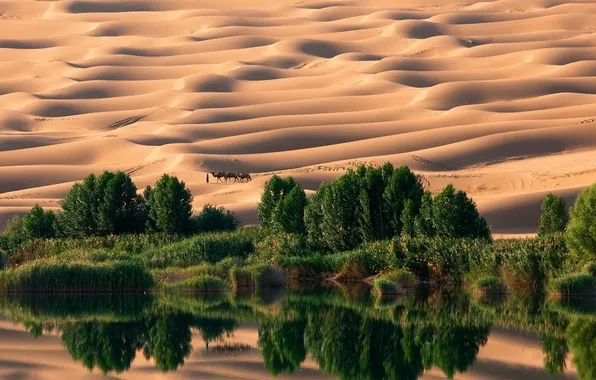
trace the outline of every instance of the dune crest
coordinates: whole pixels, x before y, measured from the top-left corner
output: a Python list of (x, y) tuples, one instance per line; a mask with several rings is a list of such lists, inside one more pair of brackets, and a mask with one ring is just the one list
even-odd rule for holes
[[(24, 212), (35, 203), (54, 209), (71, 184), (93, 171), (122, 170), (132, 174), (139, 188), (152, 183), (165, 171), (180, 176), (192, 189), (197, 209), (207, 202), (235, 209), (243, 223), (256, 223), (256, 206), (263, 183), (274, 173), (294, 176), (310, 192), (358, 164), (390, 162), (409, 165), (428, 179), (432, 192), (450, 183), (472, 195), (496, 233), (523, 234), (536, 232), (540, 201), (549, 190), (565, 196), (570, 202), (579, 191), (596, 180), (596, 1), (514, 0), (479, 1), (465, 4), (455, 0), (353, 1), (335, 0), (269, 1), (257, 0), (77, 0), (59, 1), (6, 0), (0, 8), (0, 229), (11, 214)], [(215, 169), (253, 173), (254, 182), (239, 184), (205, 184), (206, 173)]]

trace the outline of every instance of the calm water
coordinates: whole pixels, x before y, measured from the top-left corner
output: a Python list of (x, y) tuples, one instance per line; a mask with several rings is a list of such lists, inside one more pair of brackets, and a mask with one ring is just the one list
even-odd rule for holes
[(109, 376), (121, 378), (143, 378), (257, 379), (277, 376), (281, 378), (408, 379), (466, 378), (471, 379), (538, 379), (547, 378), (596, 379), (596, 305), (585, 301), (563, 302), (537, 298), (478, 299), (469, 295), (421, 292), (410, 296), (379, 301), (370, 296), (365, 289), (336, 289), (314, 292), (263, 293), (237, 297), (173, 296), (6, 296), (0, 299), (3, 317), (0, 321), (0, 376), (18, 378), (76, 379)]

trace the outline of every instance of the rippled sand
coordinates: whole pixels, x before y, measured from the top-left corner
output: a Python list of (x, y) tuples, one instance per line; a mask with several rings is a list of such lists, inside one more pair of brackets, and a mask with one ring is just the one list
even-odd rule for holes
[[(457, 0), (339, 0), (335, 1), (195, 0), (131, 0), (57, 1), (7, 0), (0, 2), (0, 226), (11, 213), (23, 212), (36, 203), (54, 208), (73, 182), (102, 169), (122, 169), (132, 174), (139, 188), (151, 183), (165, 171), (181, 176), (193, 190), (196, 208), (206, 203), (221, 204), (236, 211), (245, 224), (256, 221), (256, 204), (264, 181), (273, 172), (294, 175), (309, 191), (359, 162), (407, 164), (428, 179), (433, 191), (450, 182), (471, 194), (497, 233), (533, 233), (536, 228), (540, 201), (549, 190), (573, 198), (583, 187), (596, 181), (596, 1), (508, 0), (463, 3)], [(248, 171), (255, 174), (251, 184), (218, 185), (205, 183), (206, 170)]]

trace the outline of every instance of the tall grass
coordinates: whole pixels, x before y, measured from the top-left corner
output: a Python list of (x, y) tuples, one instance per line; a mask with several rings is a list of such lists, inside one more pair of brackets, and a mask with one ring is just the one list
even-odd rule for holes
[(212, 233), (199, 235), (171, 244), (162, 247), (151, 249), (141, 253), (140, 256), (145, 265), (150, 268), (163, 268), (171, 266), (178, 267), (187, 267), (199, 264), (204, 262), (213, 263), (218, 262), (227, 257), (247, 257), (254, 249), (253, 243), (254, 237), (250, 233), (238, 232), (232, 233)]
[(573, 296), (592, 295), (596, 294), (596, 279), (589, 274), (581, 273), (583, 274), (572, 274), (558, 278), (550, 282), (549, 287), (550, 293), (554, 295), (565, 296)]
[(480, 279), (476, 283), (475, 290), (485, 295), (492, 294), (505, 294), (507, 291), (506, 285), (502, 279), (497, 277), (492, 276), (490, 277), (484, 277)]
[(230, 278), (234, 289), (243, 288), (270, 287), (283, 287), (285, 284), (285, 278), (283, 273), (280, 269), (269, 264), (259, 264), (239, 268), (241, 267), (233, 267), (230, 272)]
[(74, 262), (61, 262), (54, 260), (46, 260), (28, 263), (16, 268), (5, 271), (0, 275), (0, 290), (7, 292), (100, 292), (139, 291), (151, 288), (153, 284), (153, 280), (149, 272), (138, 263), (134, 262), (106, 262), (97, 264)]
[(217, 277), (205, 274), (197, 276), (182, 281), (171, 283), (162, 283), (163, 287), (170, 290), (176, 290), (200, 292), (204, 292), (209, 293), (213, 292), (218, 293), (225, 291), (227, 286), (225, 281)]

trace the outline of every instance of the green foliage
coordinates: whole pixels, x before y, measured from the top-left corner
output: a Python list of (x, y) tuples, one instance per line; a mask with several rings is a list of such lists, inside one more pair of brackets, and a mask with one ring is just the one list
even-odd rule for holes
[[(418, 215), (424, 191), (422, 186), (419, 180), (413, 172), (406, 166), (402, 166), (393, 170), (393, 172), (386, 185), (384, 193), (384, 209), (386, 213), (388, 221), (392, 231), (392, 236), (397, 236), (401, 235), (403, 226), (402, 219), (402, 214), (409, 200), (411, 203), (411, 210), (406, 211), (407, 214), (406, 219), (409, 223), (413, 223), (413, 219)], [(412, 229), (412, 225), (407, 227)], [(407, 231), (408, 235), (412, 231)]]
[(550, 291), (555, 294), (565, 296), (593, 295), (596, 294), (596, 279), (589, 274), (573, 274), (557, 278), (551, 281), (549, 284)]
[(490, 230), (485, 219), (479, 215), (474, 202), (462, 191), (456, 191), (452, 185), (448, 185), (442, 192), (436, 195), (432, 202), (432, 215), (433, 225), (437, 235), (442, 237), (465, 238), (473, 238), (490, 239)]
[(306, 349), (304, 343), (304, 335), (305, 323), (302, 321), (283, 321), (274, 320), (262, 322), (259, 326), (258, 333), (259, 338), (257, 343), (262, 352), (265, 367), (275, 376), (283, 372), (292, 373), (299, 367), (306, 357)]
[(570, 349), (573, 354), (573, 363), (577, 370), (578, 377), (581, 379), (596, 379), (596, 362), (594, 359), (596, 356), (596, 322), (589, 319), (578, 319), (570, 324), (566, 335)]
[(152, 276), (139, 264), (135, 262), (105, 262), (96, 264), (73, 262), (62, 262), (54, 261), (37, 261), (25, 264), (19, 267), (5, 271), (0, 278), (0, 289), (9, 292), (29, 292), (34, 291), (45, 292), (122, 291), (145, 290), (150, 288), (153, 284)]
[(565, 201), (562, 197), (556, 196), (551, 193), (548, 193), (541, 205), (542, 211), (539, 224), (538, 235), (546, 235), (565, 232), (566, 227), (569, 220), (569, 217), (566, 206)]
[(541, 334), (540, 337), (541, 348), (545, 355), (544, 362), (545, 367), (549, 375), (562, 374), (566, 368), (566, 361), (569, 350), (565, 337), (554, 335), (556, 334)]
[(283, 179), (274, 174), (265, 184), (261, 197), (261, 201), (258, 206), (259, 221), (264, 228), (274, 229), (280, 232), (295, 233), (305, 233), (304, 216), (304, 209), (307, 203), (306, 195), (300, 186), (296, 183), (292, 177), (288, 177)]
[(182, 281), (170, 283), (165, 283), (165, 288), (173, 290), (190, 290), (198, 292), (214, 292), (218, 293), (223, 291), (227, 288), (226, 282), (219, 278), (208, 274), (201, 275), (189, 278)]
[(145, 189), (144, 194), (145, 200), (147, 204), (148, 216), (147, 227), (149, 231), (156, 232), (161, 232), (171, 234), (183, 234), (191, 232), (193, 228), (191, 219), (192, 213), (192, 204), (193, 196), (183, 181), (179, 181), (177, 177), (164, 174), (156, 183), (154, 189), (149, 186)]
[(424, 236), (431, 237), (435, 236), (436, 232), (433, 223), (433, 203), (432, 195), (429, 191), (425, 191), (422, 197), (420, 211), (420, 215), (416, 219), (414, 223), (414, 228), (416, 236)]
[(476, 289), (484, 294), (503, 294), (507, 292), (506, 286), (504, 282), (501, 278), (492, 276), (494, 277), (484, 277), (480, 279), (476, 282)]
[(232, 233), (212, 233), (199, 235), (174, 243), (142, 252), (140, 256), (146, 266), (150, 268), (163, 268), (172, 266), (177, 267), (187, 267), (199, 264), (204, 262), (215, 263), (227, 257), (246, 257), (249, 253), (253, 252), (253, 236), (245, 231), (239, 231)]
[(243, 267), (231, 267), (230, 276), (234, 289), (241, 288), (272, 287), (283, 287), (285, 283), (285, 279), (283, 273), (277, 268), (269, 264), (256, 264)]
[(273, 234), (270, 234), (258, 240), (255, 244), (255, 250), (257, 261), (265, 261), (277, 255), (292, 256), (305, 256), (312, 255), (313, 251), (308, 247), (306, 239), (302, 235), (283, 233), (277, 233)]
[(73, 237), (82, 237), (94, 235), (105, 235), (142, 232), (144, 225), (144, 201), (137, 193), (136, 187), (129, 176), (122, 172), (114, 173), (105, 171), (98, 177), (92, 174), (85, 178), (82, 183), (76, 183), (61, 201), (62, 212), (58, 214), (59, 231), (66, 236)]
[(576, 199), (574, 204), (570, 211), (570, 220), (567, 229), (567, 244), (572, 254), (578, 259), (585, 262), (596, 260), (596, 183), (581, 192)]
[(0, 247), (0, 249), (8, 252), (9, 251), (13, 250), (22, 244), (27, 238), (24, 227), (23, 217), (19, 216), (12, 216), (8, 221), (4, 231), (2, 235), (0, 235), (2, 244)]
[(317, 250), (323, 250), (327, 247), (323, 231), (322, 221), (323, 219), (323, 201), (326, 197), (326, 193), (329, 187), (325, 184), (322, 184), (319, 188), (316, 193), (309, 198), (304, 213), (305, 226), (307, 233), (307, 244)]
[[(370, 242), (383, 239), (388, 233), (388, 224), (385, 216), (383, 212), (384, 206), (383, 195), (385, 188), (386, 181), (383, 175), (383, 169), (370, 166), (366, 167), (362, 165), (357, 169), (358, 174), (361, 179), (360, 202), (360, 231), (362, 242)], [(388, 163), (387, 170), (390, 166), (393, 172), (393, 166)]]
[(201, 212), (194, 219), (194, 231), (199, 232), (233, 231), (237, 228), (238, 222), (233, 213), (222, 207), (218, 207), (207, 204), (203, 208)]
[(589, 263), (586, 267), (585, 269), (587, 273), (589, 273), (591, 276), (596, 278), (596, 263)]
[(273, 219), (274, 229), (278, 231), (288, 233), (303, 234), (305, 231), (304, 216), (304, 212), (307, 202), (306, 194), (300, 186), (296, 184), (288, 193), (284, 193), (279, 201), (278, 201), (273, 213)]
[(380, 296), (397, 294), (401, 293), (400, 289), (396, 283), (385, 277), (378, 277), (373, 280), (373, 286), (375, 290)]
[(23, 231), (27, 239), (50, 238), (55, 237), (56, 233), (55, 229), (56, 217), (53, 211), (44, 211), (37, 203), (31, 210), (30, 212), (23, 216), (22, 222), (23, 224)]

